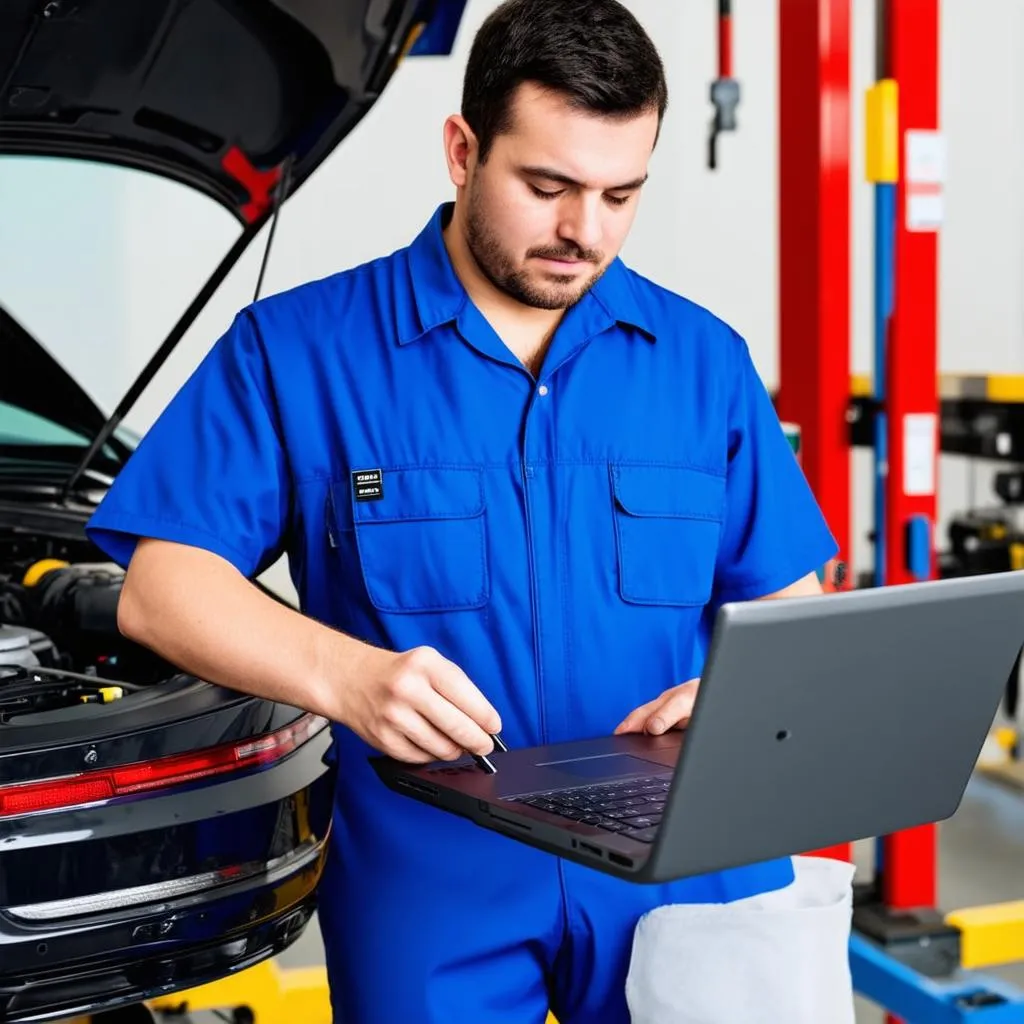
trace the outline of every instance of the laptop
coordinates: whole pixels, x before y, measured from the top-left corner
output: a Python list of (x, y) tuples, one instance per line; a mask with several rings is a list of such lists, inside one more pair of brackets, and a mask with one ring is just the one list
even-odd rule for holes
[(943, 820), (956, 811), (995, 716), (1024, 636), (1024, 571), (834, 593), (823, 596), (725, 604), (717, 613), (694, 712), (687, 727), (658, 737), (639, 735), (603, 737), (492, 754), (496, 774), (486, 774), (470, 759), (415, 766), (384, 757), (370, 758), (379, 777), (393, 790), (572, 861), (636, 882), (661, 882), (810, 851)]

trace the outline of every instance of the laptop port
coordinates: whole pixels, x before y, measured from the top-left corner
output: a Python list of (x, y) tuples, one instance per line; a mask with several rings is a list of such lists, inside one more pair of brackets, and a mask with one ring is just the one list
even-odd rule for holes
[(600, 848), (591, 844), (581, 841), (579, 841), (578, 845), (580, 849), (593, 855), (599, 857), (603, 857), (604, 851)]
[(436, 800), (438, 796), (439, 792), (436, 788), (420, 781), (406, 778), (398, 777), (396, 780), (398, 787), (423, 794)]
[(491, 817), (496, 820), (524, 831), (527, 832), (532, 832), (532, 828), (530, 825), (517, 820), (510, 819), (491, 811)]
[(634, 867), (634, 863), (632, 859), (623, 855), (608, 851), (608, 859), (613, 863), (623, 867), (632, 868)]

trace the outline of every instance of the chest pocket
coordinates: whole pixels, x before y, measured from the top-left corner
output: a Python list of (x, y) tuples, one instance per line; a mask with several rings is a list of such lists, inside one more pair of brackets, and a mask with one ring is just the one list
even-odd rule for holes
[[(476, 609), (487, 605), (489, 590), (484, 493), (479, 470), (430, 467), (382, 471), (382, 497), (366, 501), (355, 500), (354, 489), (341, 481), (335, 484), (335, 507), (343, 501), (351, 507), (359, 562), (369, 599), (377, 610), (396, 613), (441, 612)], [(336, 492), (339, 487), (346, 488), (344, 496)]]
[(611, 467), (612, 493), (620, 595), (625, 602), (650, 605), (695, 606), (706, 604), (711, 597), (725, 505), (725, 479), (719, 475), (690, 468), (618, 464)]

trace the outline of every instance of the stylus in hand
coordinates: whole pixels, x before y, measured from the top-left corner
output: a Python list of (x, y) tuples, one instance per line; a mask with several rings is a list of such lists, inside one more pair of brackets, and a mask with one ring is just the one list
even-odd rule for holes
[[(478, 767), (487, 774), (495, 774), (497, 770), (493, 763), (487, 756), (473, 754), (472, 756)], [(496, 750), (502, 752), (507, 752), (508, 748), (497, 734), (489, 734), (494, 744)]]

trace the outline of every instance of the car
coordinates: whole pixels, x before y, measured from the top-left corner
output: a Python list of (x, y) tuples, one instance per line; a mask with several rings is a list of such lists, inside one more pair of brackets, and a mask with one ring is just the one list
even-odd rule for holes
[(221, 687), (183, 671), (118, 633), (117, 606), (124, 573), (90, 543), (83, 526), (139, 442), (123, 421), (240, 255), (373, 105), (405, 54), (419, 44), (424, 52), (447, 53), (462, 4), (425, 5), (421, 0), (146, 0), (9, 0), (0, 6), (0, 160), (26, 157), (118, 167), (169, 180), (212, 201), (232, 216), (239, 232), (196, 297), (190, 295), (145, 367), (111, 409), (103, 409), (10, 307), (0, 311), (0, 1022), (46, 1021), (123, 1006), (211, 981), (270, 957), (292, 944), (310, 922), (330, 827), (334, 781), (329, 723), (305, 711)]

